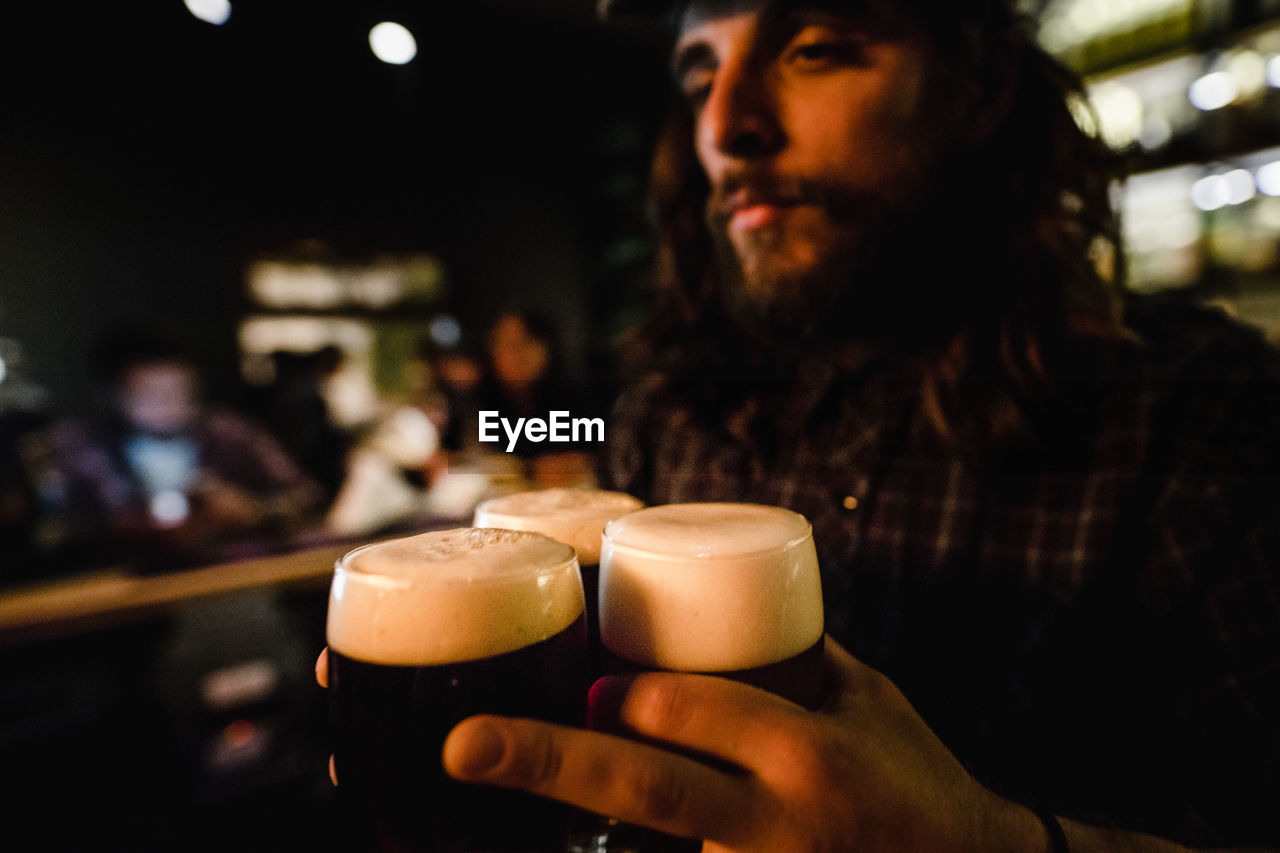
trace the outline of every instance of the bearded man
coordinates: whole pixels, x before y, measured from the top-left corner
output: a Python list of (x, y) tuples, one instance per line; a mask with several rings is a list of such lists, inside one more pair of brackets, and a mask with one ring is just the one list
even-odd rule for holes
[(445, 744), (444, 765), (459, 778), (524, 788), (682, 836), (706, 839), (705, 851), (1171, 850), (1227, 844), (1280, 845), (1275, 806), (1280, 802), (1280, 367), (1260, 337), (1211, 314), (1125, 298), (1108, 189), (1119, 173), (1113, 154), (1077, 128), (1069, 106), (1080, 86), (1040, 49), (1004, 0), (776, 2), (772, 0), (694, 0), (688, 3), (613, 2), (608, 10), (668, 13), (676, 33), (671, 66), (685, 105), (658, 149), (655, 192), (662, 226), (661, 307), (637, 343), (647, 369), (612, 419), (611, 485), (653, 502), (748, 500), (791, 507), (811, 519), (825, 574), (831, 701), (816, 714), (736, 683), (695, 675), (653, 674), (600, 681), (592, 697), (597, 733), (485, 716), (462, 722)]

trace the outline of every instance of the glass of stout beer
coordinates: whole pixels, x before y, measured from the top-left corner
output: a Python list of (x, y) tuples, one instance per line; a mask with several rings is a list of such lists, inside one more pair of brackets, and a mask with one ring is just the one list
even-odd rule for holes
[(577, 554), (586, 597), (590, 676), (599, 675), (598, 576), (603, 529), (608, 522), (642, 508), (643, 502), (625, 493), (599, 490), (553, 488), (519, 493), (490, 499), (477, 506), (473, 521), (476, 528), (502, 528), (536, 532), (573, 546)]
[(572, 812), (564, 805), (520, 792), (456, 782), (445, 775), (440, 759), (444, 737), (458, 721), (480, 712), (536, 718), (569, 725), (586, 724), (586, 640), (584, 595), (573, 547), (532, 532), (466, 529), (434, 532), (366, 546), (344, 556), (335, 567), (328, 612), (330, 725), (339, 795), (348, 807), (358, 848), (385, 851), (550, 851), (567, 849)]
[[(600, 628), (605, 672), (662, 670), (712, 674), (752, 684), (812, 709), (821, 704), (824, 618), (821, 584), (811, 526), (803, 516), (781, 508), (753, 504), (701, 503), (659, 506), (634, 512), (608, 523), (603, 536), (600, 571)], [(700, 842), (688, 842), (619, 823), (596, 846), (598, 850), (698, 850)]]

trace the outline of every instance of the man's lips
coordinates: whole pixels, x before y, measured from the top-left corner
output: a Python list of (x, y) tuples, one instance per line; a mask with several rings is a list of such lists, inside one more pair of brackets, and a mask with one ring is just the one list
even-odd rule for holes
[(768, 226), (778, 221), (785, 211), (784, 207), (769, 203), (759, 203), (740, 208), (734, 211), (730, 219), (731, 227), (738, 230), (754, 230)]
[(765, 195), (747, 191), (740, 191), (729, 196), (724, 206), (731, 227), (740, 230), (751, 230), (761, 228), (775, 223), (789, 210), (799, 204), (796, 200), (784, 197)]

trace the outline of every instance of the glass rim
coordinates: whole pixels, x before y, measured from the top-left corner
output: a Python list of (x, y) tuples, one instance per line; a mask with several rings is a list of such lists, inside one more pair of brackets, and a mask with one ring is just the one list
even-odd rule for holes
[[(648, 547), (618, 542), (610, 536), (609, 528), (622, 518), (611, 520), (606, 524), (602, 533), (602, 562), (605, 547), (615, 550), (620, 550), (635, 554), (642, 554), (650, 558), (674, 562), (690, 562), (708, 560), (733, 559), (742, 559), (783, 552), (794, 549), (807, 541), (813, 542), (813, 524), (804, 515), (782, 507), (764, 504), (740, 502), (696, 502), (688, 505), (702, 505), (714, 503), (721, 503), (740, 506), (761, 507), (780, 511), (800, 518), (804, 523), (804, 531), (784, 543), (754, 550), (722, 554), (674, 553), (654, 550)], [(682, 504), (666, 504), (648, 508), (659, 508), (665, 506), (678, 506)]]
[[(357, 576), (363, 581), (382, 584), (390, 588), (407, 588), (424, 580), (439, 583), (462, 582), (471, 584), (502, 581), (521, 576), (539, 576), (563, 571), (571, 565), (580, 568), (581, 564), (576, 549), (571, 545), (534, 531), (505, 528), (467, 528), (449, 528), (371, 542), (352, 548), (334, 561), (334, 574), (341, 573), (348, 577)], [(535, 566), (526, 561), (513, 560), (509, 569), (476, 579), (456, 577), (444, 578), (425, 573), (408, 576), (354, 567), (350, 563), (364, 552), (415, 536), (437, 532), (464, 531), (469, 530), (497, 531), (542, 539), (553, 543), (563, 549), (565, 555), (560, 559)]]
[(491, 497), (477, 504), (473, 512), (473, 520), (483, 513), (532, 523), (543, 520), (577, 519), (601, 516), (615, 510), (622, 510), (625, 514), (649, 507), (642, 501), (629, 493), (611, 490), (595, 489), (558, 489), (558, 491), (590, 494), (615, 495), (627, 498), (635, 503), (629, 507), (624, 507), (621, 500), (612, 505), (590, 504), (566, 507), (558, 507), (542, 511), (523, 511), (517, 508), (506, 508), (501, 506), (502, 502), (516, 497), (553, 491), (552, 489), (536, 489), (529, 491)]

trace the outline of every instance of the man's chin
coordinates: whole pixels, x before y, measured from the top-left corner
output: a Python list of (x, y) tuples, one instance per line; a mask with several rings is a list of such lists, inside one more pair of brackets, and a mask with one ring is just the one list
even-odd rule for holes
[(820, 329), (834, 307), (837, 296), (829, 282), (819, 281), (807, 276), (784, 275), (774, 271), (767, 275), (754, 274), (729, 283), (724, 295), (729, 315), (743, 332), (755, 338), (786, 339), (807, 336)]
[(823, 326), (856, 278), (848, 258), (818, 260), (820, 253), (810, 251), (805, 253), (737, 255), (729, 269), (725, 286), (726, 306), (734, 318), (745, 326), (756, 330), (786, 336), (809, 333)]

